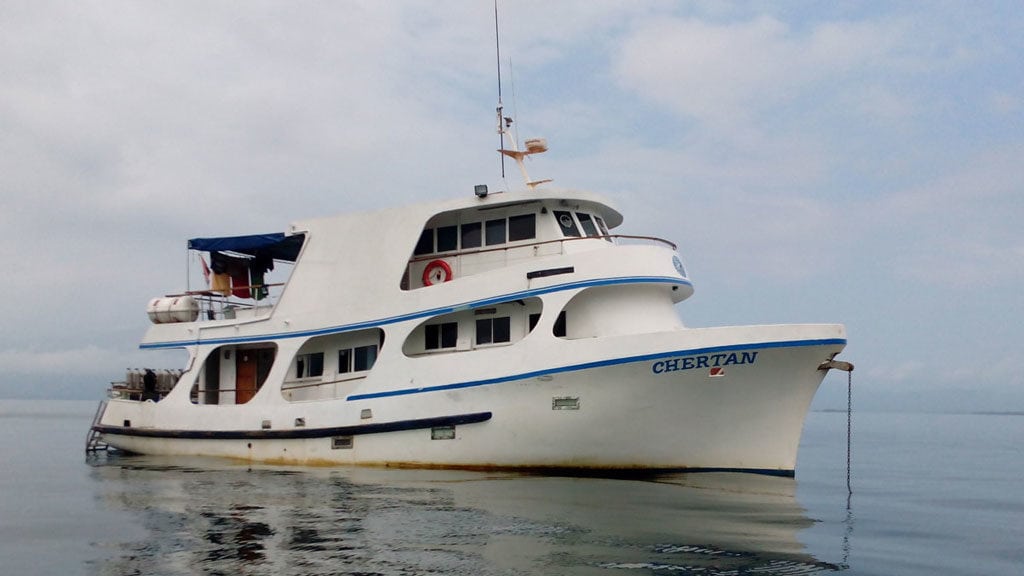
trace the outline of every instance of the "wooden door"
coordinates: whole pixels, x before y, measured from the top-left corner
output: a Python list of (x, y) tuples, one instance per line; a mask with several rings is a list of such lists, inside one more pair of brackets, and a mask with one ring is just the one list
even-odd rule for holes
[(254, 350), (238, 350), (236, 354), (236, 377), (235, 390), (236, 404), (242, 404), (248, 402), (255, 394), (257, 390), (257, 356)]

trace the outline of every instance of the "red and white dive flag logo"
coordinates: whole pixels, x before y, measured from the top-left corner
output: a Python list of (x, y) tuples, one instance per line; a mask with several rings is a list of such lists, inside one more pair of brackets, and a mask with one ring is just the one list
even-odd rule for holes
[(723, 367), (713, 367), (709, 369), (709, 377), (725, 377), (725, 371)]

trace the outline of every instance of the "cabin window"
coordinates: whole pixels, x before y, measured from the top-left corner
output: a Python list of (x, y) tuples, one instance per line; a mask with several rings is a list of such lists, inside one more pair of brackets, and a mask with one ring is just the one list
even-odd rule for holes
[(506, 219), (497, 219), (495, 220), (490, 220), (486, 222), (486, 244), (487, 246), (502, 244), (506, 242)]
[(581, 225), (587, 236), (599, 236), (598, 231), (590, 215), (585, 213), (579, 213), (578, 211), (577, 216)]
[(438, 252), (453, 251), (458, 249), (458, 226), (445, 226), (437, 228), (437, 242), (436, 251)]
[(324, 354), (322, 351), (317, 353), (304, 354), (296, 357), (296, 368), (295, 377), (299, 378), (318, 377), (323, 375)]
[(481, 233), (481, 223), (478, 222), (461, 224), (461, 248), (464, 249), (480, 247), (482, 238)]
[(434, 246), (434, 229), (424, 229), (414, 250), (414, 255), (423, 255), (432, 253)]
[(456, 347), (458, 336), (458, 322), (450, 322), (448, 323), (425, 325), (425, 350), (432, 350)]
[(563, 236), (579, 237), (581, 235), (573, 218), (571, 212), (561, 211), (552, 211), (562, 231)]
[(509, 242), (533, 239), (536, 237), (536, 219), (535, 214), (527, 214), (523, 215), (513, 216), (508, 219), (508, 238)]
[(497, 318), (476, 319), (476, 344), (480, 345), (485, 344), (510, 342), (510, 317), (497, 317)]
[(355, 372), (370, 370), (375, 363), (378, 350), (376, 345), (369, 345), (355, 348), (353, 358)]
[(346, 373), (367, 371), (371, 369), (375, 363), (378, 352), (378, 345), (368, 345), (359, 347), (344, 349), (339, 350), (338, 365), (338, 372), (343, 374)]

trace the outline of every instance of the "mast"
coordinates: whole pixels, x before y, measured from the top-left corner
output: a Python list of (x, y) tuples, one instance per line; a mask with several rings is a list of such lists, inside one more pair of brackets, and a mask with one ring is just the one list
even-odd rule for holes
[[(498, 1), (494, 0), (496, 53), (497, 61), (497, 75), (498, 101), (496, 109), (497, 123), (497, 129), (500, 138), (498, 150), (501, 156), (501, 174), (503, 181), (506, 177), (504, 157), (511, 157), (516, 161), (527, 187), (533, 189), (540, 185), (551, 181), (551, 179), (546, 179), (531, 181), (525, 167), (524, 158), (530, 155), (542, 153), (548, 150), (546, 140), (542, 138), (527, 139), (524, 143), (526, 150), (520, 151), (515, 137), (510, 130), (513, 121), (511, 117), (504, 116), (503, 111), (500, 58), (500, 42), (498, 16)], [(505, 135), (509, 135), (511, 149), (505, 149)]]
[[(497, 119), (497, 131), (499, 135), (499, 150), (504, 149), (504, 142), (505, 130), (503, 124), (504, 120), (503, 113), (502, 90), (501, 83), (500, 48), (500, 42), (498, 16), (498, 7), (497, 0), (494, 0), (495, 33), (496, 51), (497, 86), (498, 98), (496, 111)], [(502, 181), (506, 177), (505, 170), (504, 155), (500, 155)]]

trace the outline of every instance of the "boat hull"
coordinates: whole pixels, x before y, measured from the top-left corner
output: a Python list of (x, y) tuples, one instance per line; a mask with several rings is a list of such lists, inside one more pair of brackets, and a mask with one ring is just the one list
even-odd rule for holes
[[(841, 326), (825, 326), (808, 339), (805, 328), (798, 339), (774, 338), (727, 344), (714, 341), (724, 334), (684, 330), (687, 341), (627, 355), (598, 358), (571, 365), (547, 364), (550, 368), (496, 378), (397, 386), (326, 401), (230, 407), (238, 414), (261, 415), (259, 427), (217, 427), (143, 415), (166, 407), (155, 404), (112, 400), (95, 428), (109, 445), (124, 450), (143, 454), (217, 456), (281, 464), (514, 469), (654, 471), (659, 470), (731, 470), (793, 475), (805, 413), (826, 372), (818, 367), (840, 352), (846, 341)], [(578, 349), (573, 358), (588, 356)]]

